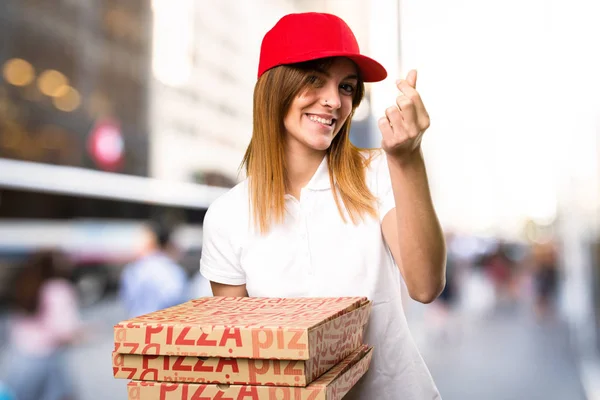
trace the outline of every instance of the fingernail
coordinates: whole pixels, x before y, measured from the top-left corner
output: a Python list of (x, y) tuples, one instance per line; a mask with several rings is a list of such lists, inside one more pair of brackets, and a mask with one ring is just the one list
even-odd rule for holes
[(396, 85), (400, 84), (400, 83), (402, 80), (401, 79), (397, 79), (396, 81)]

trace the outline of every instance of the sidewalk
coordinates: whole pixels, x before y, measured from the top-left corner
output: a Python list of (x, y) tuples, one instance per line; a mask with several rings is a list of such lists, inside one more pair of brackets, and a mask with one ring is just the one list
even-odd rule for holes
[(581, 372), (582, 380), (587, 396), (587, 400), (600, 400), (600, 358), (597, 357), (593, 360), (583, 361), (580, 366)]
[[(427, 364), (438, 386), (444, 400), (465, 399), (508, 400), (535, 399), (556, 400), (597, 400), (586, 393), (586, 389), (595, 390), (591, 386), (600, 382), (596, 375), (600, 370), (592, 365), (581, 370), (570, 343), (566, 325), (559, 320), (537, 322), (525, 307), (497, 311), (469, 318), (464, 315), (449, 318), (449, 329), (443, 331), (430, 324), (425, 317), (428, 306), (410, 305), (413, 318), (409, 318), (411, 329)], [(580, 372), (589, 376), (584, 379)]]

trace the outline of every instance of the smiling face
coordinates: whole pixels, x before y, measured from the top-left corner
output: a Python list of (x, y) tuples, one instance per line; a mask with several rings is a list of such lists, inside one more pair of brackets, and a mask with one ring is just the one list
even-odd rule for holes
[(285, 141), (288, 149), (316, 151), (324, 151), (328, 149), (353, 110), (353, 101), (359, 83), (356, 65), (347, 58), (335, 58), (326, 69), (312, 71), (308, 74), (309, 84), (305, 90), (301, 90), (292, 102), (284, 119), (284, 125), (286, 133)]

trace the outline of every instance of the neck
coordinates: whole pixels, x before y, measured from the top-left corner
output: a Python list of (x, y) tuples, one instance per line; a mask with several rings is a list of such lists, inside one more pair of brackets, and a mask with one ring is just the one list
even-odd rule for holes
[(288, 188), (287, 192), (298, 199), (300, 198), (300, 190), (306, 186), (313, 176), (327, 153), (324, 151), (316, 151), (312, 150), (295, 148), (288, 143), (286, 150), (286, 171)]

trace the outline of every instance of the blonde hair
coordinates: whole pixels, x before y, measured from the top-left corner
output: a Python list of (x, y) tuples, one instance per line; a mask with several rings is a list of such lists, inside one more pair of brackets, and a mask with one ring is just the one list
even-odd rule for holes
[[(251, 214), (256, 228), (262, 233), (268, 232), (272, 223), (282, 223), (285, 212), (285, 194), (288, 188), (287, 183), (284, 147), (285, 132), (284, 119), (295, 97), (312, 84), (311, 75), (314, 71), (325, 70), (332, 64), (333, 58), (296, 64), (279, 66), (265, 72), (256, 83), (254, 91), (253, 112), (253, 135), (242, 162), (249, 180)], [(351, 113), (332, 142), (326, 153), (331, 184), (335, 201), (342, 218), (347, 223), (342, 204), (355, 225), (366, 214), (376, 217), (375, 197), (368, 188), (365, 181), (365, 168), (371, 158), (361, 155), (361, 149), (352, 144), (349, 137), (352, 115), (360, 103), (364, 94), (364, 82), (360, 79), (354, 95)]]

